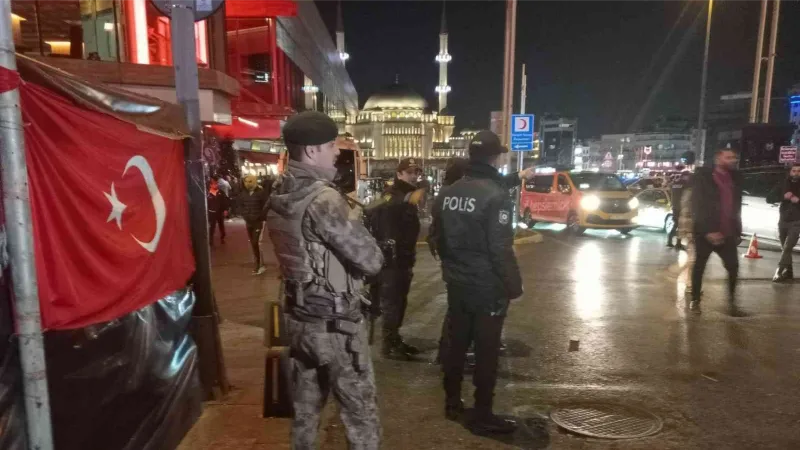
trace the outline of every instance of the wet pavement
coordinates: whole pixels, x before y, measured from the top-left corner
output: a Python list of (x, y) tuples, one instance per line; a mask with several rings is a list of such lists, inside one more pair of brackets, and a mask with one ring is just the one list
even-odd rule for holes
[[(509, 349), (501, 359), (495, 412), (519, 418), (524, 426), (512, 436), (494, 438), (474, 436), (461, 425), (445, 420), (439, 367), (432, 364), (447, 302), (437, 263), (421, 245), (403, 333), (407, 341), (425, 350), (417, 362), (387, 361), (374, 352), (384, 434), (384, 449), (687, 449), (800, 449), (800, 379), (800, 292), (796, 284), (776, 285), (770, 282), (779, 253), (762, 250), (763, 260), (741, 260), (740, 304), (752, 316), (734, 319), (725, 314), (725, 273), (717, 257), (712, 255), (704, 286), (703, 314), (696, 316), (686, 312), (684, 295), (686, 254), (665, 248), (663, 233), (638, 229), (629, 236), (592, 230), (582, 237), (571, 237), (556, 229), (542, 229), (543, 243), (516, 246), (525, 285), (525, 295), (511, 307), (503, 335)], [(228, 401), (211, 404), (182, 449), (227, 448), (288, 448), (288, 422), (259, 419), (263, 357), (261, 326), (265, 299), (276, 291), (274, 257), (269, 254), (269, 272), (261, 277), (251, 277), (243, 225), (233, 224), (227, 247), (215, 249), (214, 276), (220, 311), (224, 318), (223, 336), (229, 375), (236, 388)], [(551, 408), (600, 401), (647, 409), (664, 419), (663, 431), (654, 436), (635, 440), (611, 441), (580, 437), (562, 431), (547, 418)], [(323, 417), (322, 449), (346, 449), (343, 429), (332, 406)], [(463, 397), (471, 403), (471, 383), (467, 377)], [(226, 436), (240, 444), (225, 447)], [(221, 444), (207, 447), (205, 437)]]

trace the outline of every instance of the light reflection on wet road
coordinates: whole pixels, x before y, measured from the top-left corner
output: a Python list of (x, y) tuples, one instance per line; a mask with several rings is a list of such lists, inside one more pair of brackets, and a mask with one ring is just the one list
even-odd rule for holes
[[(584, 237), (571, 237), (554, 228), (537, 226), (545, 236), (544, 243), (518, 246), (517, 251), (525, 285), (525, 295), (511, 307), (504, 334), (509, 350), (501, 362), (496, 402), (498, 412), (543, 418), (551, 407), (578, 401), (609, 401), (648, 408), (666, 420), (663, 432), (645, 440), (610, 443), (586, 440), (561, 433), (552, 424), (546, 425), (547, 437), (520, 436), (504, 441), (476, 437), (442, 418), (442, 397), (438, 367), (431, 364), (447, 302), (437, 263), (421, 248), (404, 331), (407, 340), (427, 350), (418, 364), (384, 361), (375, 353), (386, 448), (510, 448), (725, 449), (800, 448), (800, 430), (797, 426), (800, 364), (800, 296), (796, 285), (773, 286), (768, 280), (779, 255), (766, 251), (764, 260), (742, 260), (740, 290), (742, 306), (754, 316), (737, 320), (724, 315), (724, 269), (713, 256), (706, 275), (703, 315), (686, 315), (684, 295), (687, 253), (664, 248), (665, 235), (656, 231), (637, 230), (626, 237), (614, 231), (588, 231)], [(579, 351), (569, 351), (569, 339), (580, 340)], [(464, 398), (469, 398), (472, 384), (465, 382)]]

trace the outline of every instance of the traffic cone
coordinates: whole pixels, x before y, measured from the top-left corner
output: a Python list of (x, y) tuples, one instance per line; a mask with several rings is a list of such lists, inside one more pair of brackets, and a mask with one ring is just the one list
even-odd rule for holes
[(757, 235), (754, 233), (751, 239), (747, 252), (744, 256), (744, 258), (753, 259), (761, 259), (762, 257), (758, 251), (758, 244)]

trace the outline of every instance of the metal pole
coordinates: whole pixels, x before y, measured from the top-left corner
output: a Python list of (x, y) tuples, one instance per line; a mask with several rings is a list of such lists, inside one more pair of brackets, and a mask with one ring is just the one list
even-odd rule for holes
[(770, 42), (767, 71), (766, 76), (764, 98), (762, 117), (762, 123), (769, 123), (770, 108), (772, 93), (772, 86), (776, 52), (776, 47), (779, 21), (780, 7), (780, 0), (775, 0), (773, 10), (773, 14), (771, 28)]
[[(524, 63), (522, 66), (521, 83), (521, 93), (520, 110), (520, 114), (524, 114), (526, 105), (527, 83), (526, 65)], [(517, 171), (522, 171), (524, 167), (524, 152), (517, 152)], [(533, 127), (534, 123), (529, 126)]]
[(705, 160), (705, 133), (704, 129), (706, 94), (708, 70), (708, 61), (711, 29), (713, 6), (713, 0), (708, 0), (708, 11), (705, 42), (704, 55), (701, 82), (700, 101), (697, 127), (701, 134), (700, 151), (700, 160), (701, 162)]
[(208, 398), (217, 396), (216, 387), (225, 393), (228, 387), (224, 366), (211, 275), (204, 166), (202, 160), (198, 68), (196, 60), (193, 2), (175, 1), (171, 14), (171, 34), (173, 61), (175, 70), (176, 92), (178, 103), (183, 106), (191, 137), (185, 141), (185, 160), (189, 199), (191, 232), (196, 265), (196, 270), (192, 280), (197, 301), (193, 313), (194, 336), (197, 343), (200, 359), (200, 376)]
[[(14, 314), (22, 373), (28, 448), (40, 450), (53, 450), (53, 442), (50, 407), (37, 281), (26, 160), (19, 92), (16, 88), (0, 94), (0, 171), (2, 175), (3, 201), (7, 242), (14, 301)], [(11, 23), (11, 9), (10, 0), (0, 0), (0, 66), (11, 71), (17, 70)]]
[(761, 0), (761, 10), (758, 35), (757, 40), (757, 44), (754, 67), (754, 71), (752, 91), (750, 110), (749, 121), (751, 123), (756, 123), (757, 119), (757, 115), (760, 81), (760, 77), (762, 58), (764, 37), (767, 13), (767, 4), (768, 0)]
[(115, 41), (115, 45), (116, 61), (121, 64), (121, 57), (120, 40), (119, 35), (121, 27), (120, 26), (120, 17), (117, 8), (117, 3), (112, 0), (112, 12), (114, 19), (114, 30), (113, 30)]
[(39, 49), (39, 55), (44, 57), (44, 43), (42, 35), (41, 25), (41, 21), (40, 8), (39, 0), (35, 0), (34, 4), (35, 10), (36, 23), (37, 37), (37, 41)]
[(502, 114), (503, 120), (503, 127), (501, 136), (502, 142), (506, 145), (510, 144), (510, 120), (512, 109), (513, 99), (514, 64), (515, 42), (516, 12), (516, 0), (507, 0), (506, 5), (506, 23), (504, 71), (503, 108)]

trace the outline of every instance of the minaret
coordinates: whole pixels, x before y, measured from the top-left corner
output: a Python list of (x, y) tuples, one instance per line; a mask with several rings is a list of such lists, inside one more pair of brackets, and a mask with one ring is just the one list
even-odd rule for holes
[(343, 18), (341, 4), (341, 0), (337, 4), (337, 15), (336, 38), (336, 42), (337, 50), (342, 61), (345, 62), (349, 59), (349, 54), (345, 50), (344, 30), (343, 23)]
[(452, 58), (448, 51), (448, 35), (446, 23), (445, 4), (443, 0), (443, 5), (441, 23), (441, 27), (439, 36), (440, 42), (440, 51), (435, 60), (439, 63), (439, 83), (435, 90), (438, 94), (439, 110), (440, 112), (447, 107), (447, 95), (451, 89), (447, 82), (447, 66)]

